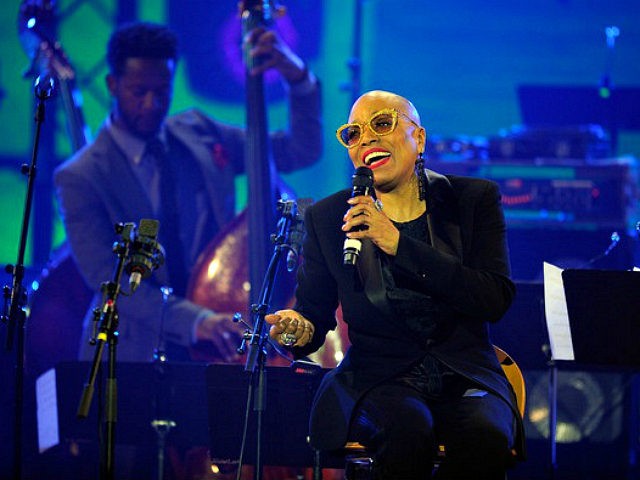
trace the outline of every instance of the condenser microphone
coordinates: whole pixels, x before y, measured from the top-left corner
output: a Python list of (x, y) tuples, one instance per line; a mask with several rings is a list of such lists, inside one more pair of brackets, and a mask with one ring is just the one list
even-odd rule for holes
[(164, 263), (164, 249), (157, 241), (157, 237), (160, 223), (156, 220), (146, 219), (142, 219), (131, 249), (130, 259), (125, 268), (126, 273), (129, 274), (129, 287), (131, 293), (135, 292), (142, 280), (149, 277), (153, 271)]
[[(375, 197), (375, 192), (373, 188), (374, 182), (373, 172), (370, 168), (362, 166), (357, 168), (352, 177), (352, 183), (353, 187), (351, 197), (363, 196), (363, 195)], [(353, 239), (347, 237), (344, 242), (343, 249), (343, 261), (344, 265), (352, 266), (356, 264), (361, 249), (362, 243), (359, 239)], [(357, 226), (350, 231), (357, 231), (366, 229), (366, 226)]]

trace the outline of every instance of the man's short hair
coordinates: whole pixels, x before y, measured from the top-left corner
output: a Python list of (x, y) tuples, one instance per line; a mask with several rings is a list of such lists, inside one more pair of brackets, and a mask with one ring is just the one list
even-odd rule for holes
[(107, 53), (107, 62), (111, 73), (118, 76), (124, 72), (126, 60), (130, 58), (177, 59), (177, 37), (170, 29), (163, 25), (146, 22), (137, 22), (123, 25), (112, 34), (108, 44)]

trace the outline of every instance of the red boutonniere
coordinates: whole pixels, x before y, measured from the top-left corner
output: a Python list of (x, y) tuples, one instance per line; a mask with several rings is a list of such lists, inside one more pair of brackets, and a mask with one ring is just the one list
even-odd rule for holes
[(215, 143), (212, 148), (211, 155), (213, 162), (218, 168), (222, 169), (227, 166), (229, 160), (227, 152), (224, 147), (221, 143)]

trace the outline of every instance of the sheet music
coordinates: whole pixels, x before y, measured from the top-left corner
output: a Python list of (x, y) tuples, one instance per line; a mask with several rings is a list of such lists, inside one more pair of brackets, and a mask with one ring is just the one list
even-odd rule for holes
[(543, 265), (544, 279), (544, 290), (545, 312), (546, 321), (550, 343), (551, 353), (552, 358), (556, 360), (575, 360), (565, 295), (562, 277), (562, 269), (546, 262)]
[(39, 452), (41, 453), (54, 446), (60, 442), (58, 427), (58, 414), (55, 369), (51, 369), (37, 378), (36, 383), (37, 415)]

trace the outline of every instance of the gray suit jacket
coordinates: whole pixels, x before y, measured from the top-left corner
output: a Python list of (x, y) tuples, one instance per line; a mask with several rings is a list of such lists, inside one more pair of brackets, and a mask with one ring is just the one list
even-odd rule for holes
[[(74, 258), (87, 285), (97, 293), (85, 318), (79, 358), (91, 358), (93, 349), (88, 346), (92, 324), (91, 308), (101, 302), (100, 284), (111, 279), (117, 258), (111, 249), (116, 237), (114, 225), (119, 222), (138, 222), (143, 218), (154, 218), (152, 207), (129, 162), (107, 130), (102, 128), (94, 141), (56, 169), (54, 177), (62, 217)], [(197, 207), (206, 209), (209, 219), (207, 227), (181, 232), (184, 246), (189, 258), (188, 270), (192, 268), (198, 256), (219, 230), (233, 218), (235, 203), (234, 176), (244, 171), (245, 130), (216, 122), (195, 109), (168, 118), (166, 122), (167, 132), (187, 154), (181, 156), (203, 187), (202, 204)], [(158, 342), (162, 311), (162, 297), (159, 287), (168, 281), (167, 269), (164, 265), (143, 282), (132, 297), (120, 296), (117, 303), (120, 318), (118, 359), (128, 361), (149, 361)], [(276, 132), (271, 135), (272, 150), (277, 170), (285, 172), (310, 165), (319, 158), (322, 146), (319, 86), (303, 95), (290, 95), (290, 132)], [(207, 310), (183, 298), (174, 297), (164, 315), (163, 329), (166, 340), (185, 347), (192, 341), (195, 320)], [(184, 205), (178, 215), (190, 215), (194, 205)], [(162, 244), (163, 236), (161, 225), (159, 239)]]

